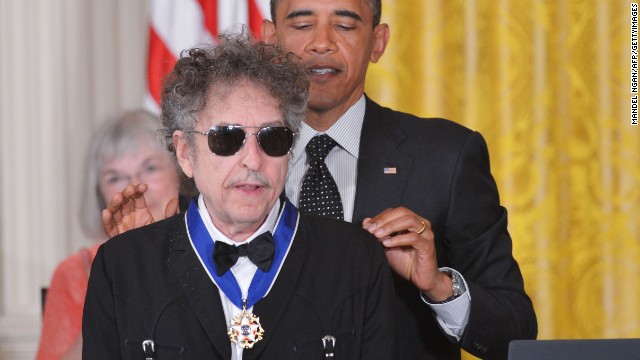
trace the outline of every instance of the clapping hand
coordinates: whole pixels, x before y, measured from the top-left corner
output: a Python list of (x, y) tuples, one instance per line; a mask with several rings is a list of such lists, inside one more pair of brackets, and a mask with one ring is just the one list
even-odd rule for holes
[[(110, 238), (123, 233), (129, 230), (153, 223), (155, 221), (144, 199), (144, 194), (148, 188), (146, 184), (139, 184), (137, 185), (129, 184), (122, 192), (116, 193), (106, 208), (102, 213), (102, 220), (105, 233)], [(179, 203), (177, 198), (173, 198), (167, 204), (165, 210), (165, 217), (169, 217), (178, 213), (178, 207)]]

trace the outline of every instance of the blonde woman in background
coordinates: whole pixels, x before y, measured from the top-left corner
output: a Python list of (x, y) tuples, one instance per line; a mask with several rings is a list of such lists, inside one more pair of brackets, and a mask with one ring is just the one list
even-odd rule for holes
[(106, 240), (102, 226), (101, 217), (102, 209), (106, 208), (108, 201), (129, 184), (145, 184), (148, 188), (145, 194), (146, 204), (155, 218), (159, 219), (164, 218), (164, 211), (170, 199), (178, 197), (179, 179), (175, 159), (162, 144), (158, 135), (159, 118), (147, 112), (140, 110), (126, 113), (106, 124), (94, 135), (90, 143), (85, 165), (86, 171), (85, 187), (83, 191), (80, 217), (83, 230), (96, 243), (90, 247), (84, 248), (63, 260), (55, 270), (46, 298), (43, 323), (37, 360), (60, 359), (81, 359), (82, 339), (81, 335), (82, 315), (90, 267), (99, 245)]

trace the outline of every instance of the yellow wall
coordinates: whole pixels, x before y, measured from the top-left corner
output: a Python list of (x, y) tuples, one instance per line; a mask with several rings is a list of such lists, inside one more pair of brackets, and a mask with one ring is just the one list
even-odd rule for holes
[(514, 240), (514, 252), (523, 272), (527, 290), (533, 300), (539, 319), (539, 339), (568, 338), (640, 337), (640, 181), (640, 127), (630, 125), (630, 1), (565, 0), (551, 1), (511, 0), (383, 0), (383, 21), (391, 26), (391, 42), (381, 62), (371, 67), (367, 79), (367, 94), (384, 105), (423, 116), (447, 117), (481, 132), (489, 143), (493, 173), (499, 185), (502, 203), (510, 210), (510, 231)]

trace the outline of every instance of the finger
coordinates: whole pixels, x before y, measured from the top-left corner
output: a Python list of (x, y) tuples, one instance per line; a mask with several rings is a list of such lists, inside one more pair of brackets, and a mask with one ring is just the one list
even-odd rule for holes
[(134, 199), (133, 195), (127, 196), (125, 194), (125, 198), (121, 207), (121, 212), (123, 219), (130, 215), (135, 209), (134, 203)]
[(376, 223), (375, 229), (369, 230), (377, 237), (381, 237), (389, 235), (392, 236), (405, 233), (409, 231), (413, 224), (417, 223), (421, 225), (420, 221), (416, 215), (411, 213), (405, 215), (401, 215), (400, 216), (400, 212), (393, 217), (387, 218), (386, 222)]
[(149, 187), (145, 184), (129, 184), (122, 192), (124, 200), (122, 206), (121, 205), (122, 210), (121, 210), (123, 217), (125, 217), (135, 213), (137, 209), (147, 209), (146, 201), (144, 198), (144, 194)]
[(122, 206), (124, 201), (124, 197), (122, 193), (116, 193), (108, 205), (106, 210), (110, 212), (113, 220), (116, 224), (122, 222)]
[(108, 210), (112, 215), (116, 226), (122, 223), (124, 215), (126, 214), (128, 210), (126, 207), (130, 200), (131, 196), (135, 193), (135, 189), (129, 184), (123, 191), (115, 194), (109, 203), (106, 210)]
[(373, 223), (385, 222), (397, 216), (397, 214), (401, 212), (404, 208), (402, 207), (398, 207), (394, 208), (388, 208), (383, 211), (370, 219)]
[(373, 218), (368, 217), (362, 220), (362, 228), (366, 230), (370, 230), (371, 233), (377, 226)]
[(132, 184), (128, 184), (121, 192), (125, 200), (129, 200), (136, 196), (136, 192), (137, 186)]
[(114, 195), (107, 205), (107, 209), (112, 213), (118, 211), (123, 201), (123, 196), (121, 192), (118, 192), (114, 194)]
[(123, 197), (122, 212), (123, 218), (135, 212), (136, 209), (141, 208), (146, 208), (146, 203), (144, 199), (144, 193), (147, 188), (147, 184), (130, 184), (122, 191)]
[(384, 226), (387, 223), (396, 219), (414, 213), (409, 210), (403, 207), (398, 207), (394, 208), (389, 208), (380, 213), (372, 218), (371, 219), (368, 225), (369, 229), (368, 230), (372, 231), (371, 227), (375, 226), (376, 227)]
[(408, 232), (423, 232), (432, 227), (428, 220), (424, 219), (406, 208), (396, 208), (393, 212), (389, 212), (385, 217), (380, 219), (376, 223), (375, 227), (370, 225), (368, 230), (378, 237), (389, 235), (393, 236)]
[(414, 231), (415, 232), (419, 235), (423, 233), (428, 229), (431, 230), (431, 225), (429, 221), (425, 219), (418, 218), (419, 224), (417, 227), (409, 228), (410, 231)]
[(165, 218), (167, 218), (177, 214), (179, 210), (179, 202), (178, 198), (174, 198), (170, 199), (166, 206), (165, 211)]
[(135, 186), (135, 192), (136, 196), (143, 196), (143, 195), (148, 189), (148, 185), (144, 183), (142, 183)]
[(394, 217), (394, 213), (396, 208), (388, 208), (377, 215), (371, 218), (366, 218), (363, 222), (363, 228), (373, 234), (375, 230), (383, 224), (387, 222), (389, 217)]
[(387, 237), (381, 240), (384, 247), (388, 248), (411, 247), (420, 250), (429, 250), (433, 245), (434, 234), (430, 231), (425, 230), (422, 234), (418, 234), (414, 232), (409, 232), (391, 237)]
[(143, 210), (148, 208), (144, 197), (144, 193), (147, 189), (147, 185), (145, 184), (140, 184), (136, 186), (136, 191), (134, 195), (132, 197), (131, 206), (132, 206), (131, 210), (133, 211), (138, 210)]
[(386, 240), (392, 238), (389, 236), (385, 236), (377, 239), (379, 243), (383, 244), (383, 246), (386, 250), (386, 248), (383, 243)]
[(107, 209), (103, 209), (102, 214), (102, 219), (103, 229), (108, 238), (111, 238), (119, 234), (116, 226), (115, 225), (112, 220), (113, 220), (112, 213)]

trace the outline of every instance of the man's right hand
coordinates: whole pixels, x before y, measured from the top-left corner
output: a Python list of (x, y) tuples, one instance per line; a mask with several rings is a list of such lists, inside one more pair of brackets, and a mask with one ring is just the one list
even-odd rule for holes
[[(155, 221), (144, 199), (144, 193), (148, 188), (146, 184), (141, 184), (135, 185), (129, 184), (122, 192), (116, 193), (106, 208), (102, 213), (103, 228), (106, 235), (110, 238), (123, 233), (129, 230), (153, 223)], [(165, 211), (165, 218), (177, 214), (179, 202), (177, 198), (173, 198), (167, 204)]]

